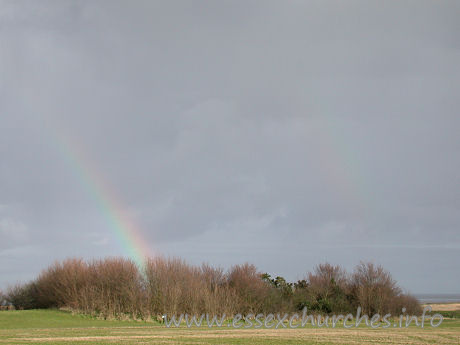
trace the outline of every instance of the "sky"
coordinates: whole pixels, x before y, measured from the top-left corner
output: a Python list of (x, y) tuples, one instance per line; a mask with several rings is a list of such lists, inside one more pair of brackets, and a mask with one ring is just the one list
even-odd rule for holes
[(0, 1), (0, 288), (34, 278), (47, 265), (67, 257), (97, 258), (130, 254), (130, 250), (155, 255), (178, 256), (194, 264), (207, 263), (225, 268), (249, 261), (261, 270), (293, 280), (300, 279), (317, 264), (327, 261), (350, 270), (362, 260), (382, 264), (408, 293), (460, 293), (460, 96), (460, 3), (456, 1), (165, 1)]

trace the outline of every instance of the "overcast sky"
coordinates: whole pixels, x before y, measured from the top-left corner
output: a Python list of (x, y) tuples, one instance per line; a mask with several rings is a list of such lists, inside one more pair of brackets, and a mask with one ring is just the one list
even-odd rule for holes
[[(412, 292), (458, 293), (460, 284), (460, 3), (456, 1), (160, 1), (0, 1), (0, 288), (32, 278), (52, 261), (70, 256), (89, 258), (126, 254), (101, 208), (88, 179), (82, 178), (80, 170), (90, 169), (117, 194), (123, 209), (138, 226), (145, 244), (158, 254), (179, 256), (193, 263), (207, 262), (225, 267), (247, 261), (270, 273), (296, 280), (324, 260), (351, 269), (362, 260), (370, 260), (387, 268), (404, 288)], [(71, 156), (78, 151), (84, 155), (84, 161)]]

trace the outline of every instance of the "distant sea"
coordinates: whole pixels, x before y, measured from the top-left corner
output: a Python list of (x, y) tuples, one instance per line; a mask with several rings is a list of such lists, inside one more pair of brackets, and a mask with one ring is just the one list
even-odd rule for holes
[(414, 294), (415, 297), (418, 298), (421, 303), (456, 303), (454, 302), (460, 303), (460, 294)]

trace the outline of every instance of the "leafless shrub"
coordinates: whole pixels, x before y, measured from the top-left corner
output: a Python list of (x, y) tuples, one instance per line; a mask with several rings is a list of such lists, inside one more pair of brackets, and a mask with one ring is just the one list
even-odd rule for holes
[(392, 306), (392, 315), (398, 315), (402, 313), (403, 308), (405, 308), (405, 313), (412, 315), (419, 315), (423, 312), (419, 300), (413, 296), (408, 294), (400, 294), (393, 299)]
[(235, 309), (234, 303), (236, 296), (235, 291), (231, 289), (226, 279), (223, 269), (212, 267), (204, 263), (201, 267), (201, 279), (205, 282), (205, 287), (202, 292), (204, 300), (204, 311), (211, 314), (218, 315), (225, 313), (230, 315), (236, 312)]
[(170, 259), (166, 260), (158, 257), (149, 260), (146, 264), (145, 269), (150, 308), (153, 314), (173, 313), (177, 313), (180, 309), (183, 281), (189, 268), (182, 260), (176, 259)]
[(73, 308), (79, 308), (78, 300), (83, 287), (88, 283), (88, 268), (86, 263), (81, 259), (67, 259), (60, 263), (56, 262), (48, 268), (42, 271), (35, 283), (37, 287), (39, 304), (48, 307), (61, 307), (65, 306)]
[(234, 289), (237, 297), (236, 302), (238, 309), (241, 313), (255, 313), (264, 310), (265, 301), (269, 294), (269, 287), (262, 279), (262, 275), (255, 266), (247, 263), (233, 266), (228, 273), (227, 279), (230, 288)]
[(345, 270), (339, 266), (334, 266), (328, 263), (319, 264), (319, 265), (314, 268), (314, 273), (309, 273), (307, 281), (312, 292), (326, 299), (333, 295), (337, 287), (346, 290), (348, 282), (347, 278), (347, 274)]
[(396, 282), (392, 277), (390, 273), (381, 266), (374, 265), (373, 263), (365, 263), (361, 262), (355, 269), (352, 278), (352, 287), (358, 303), (362, 308), (363, 312), (371, 315), (377, 313), (382, 315), (388, 312), (391, 312), (395, 297), (401, 293), (401, 289), (397, 286)]
[(107, 259), (95, 261), (88, 264), (85, 274), (86, 282), (82, 287), (78, 295), (77, 306), (81, 309), (88, 311), (92, 311), (110, 317), (120, 317), (124, 315), (129, 315), (133, 317), (142, 317), (144, 309), (144, 297), (143, 280), (140, 272), (136, 265), (133, 261), (122, 258), (111, 258)]

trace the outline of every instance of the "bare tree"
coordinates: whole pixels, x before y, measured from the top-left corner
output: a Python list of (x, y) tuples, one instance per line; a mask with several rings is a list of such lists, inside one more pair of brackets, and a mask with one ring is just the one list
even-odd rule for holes
[(244, 313), (248, 313), (252, 312), (255, 313), (263, 310), (265, 300), (269, 293), (269, 287), (262, 279), (262, 275), (255, 266), (247, 263), (240, 265), (236, 265), (231, 268), (228, 273), (227, 278), (230, 288), (234, 289), (238, 299), (239, 312)]
[(309, 273), (307, 281), (313, 293), (319, 294), (322, 298), (328, 299), (335, 291), (337, 287), (339, 287), (345, 290), (347, 283), (347, 275), (344, 269), (337, 265), (335, 266), (328, 263), (324, 263), (316, 266), (313, 273)]
[(369, 262), (367, 263), (362, 262), (356, 266), (352, 279), (352, 287), (358, 302), (364, 313), (371, 315), (377, 313), (381, 314), (391, 311), (395, 297), (401, 293), (401, 289), (397, 286), (396, 282), (392, 277), (390, 273), (381, 266)]

